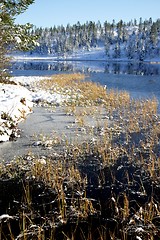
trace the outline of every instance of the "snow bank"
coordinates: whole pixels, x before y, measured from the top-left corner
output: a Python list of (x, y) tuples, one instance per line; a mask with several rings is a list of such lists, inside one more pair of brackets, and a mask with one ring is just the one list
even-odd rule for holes
[(64, 60), (83, 60), (81, 61), (88, 60), (106, 60), (107, 58), (105, 52), (105, 47), (103, 46), (94, 48), (96, 47), (91, 48), (88, 50), (84, 49), (80, 49), (75, 51), (71, 54), (67, 54), (59, 56), (60, 55), (42, 55), (36, 54), (30, 55), (30, 53), (22, 54), (24, 53), (20, 54), (21, 53), (10, 55), (14, 58), (12, 60), (17, 62), (18, 61), (28, 61), (41, 60), (45, 61), (45, 60), (49, 61)]
[(24, 77), (18, 76), (20, 77), (13, 77), (11, 80), (15, 81), (13, 82), (24, 84), (22, 85), (30, 88), (31, 86), (32, 90), (31, 92), (30, 90), (30, 95), (32, 99), (32, 102), (40, 102), (38, 101), (44, 102), (53, 103), (57, 105), (59, 105), (67, 99), (67, 96), (56, 92), (54, 93), (50, 93), (49, 91), (45, 91), (37, 88), (36, 90), (32, 83), (36, 82), (34, 81), (38, 81), (51, 78), (47, 76), (48, 77), (31, 76), (22, 76)]
[(12, 77), (11, 80), (18, 84), (22, 84), (24, 86), (31, 86), (29, 85), (36, 81), (39, 81), (46, 78), (47, 80), (49, 77), (32, 76), (15, 76), (17, 77)]
[(0, 142), (7, 141), (11, 139), (13, 137), (17, 137), (18, 135), (17, 126), (19, 122), (25, 119), (28, 114), (32, 112), (33, 103), (36, 102), (40, 101), (57, 104), (59, 105), (60, 104), (67, 99), (67, 96), (62, 95), (59, 93), (51, 93), (41, 90), (37, 89), (28, 90), (34, 81), (38, 81), (47, 77), (13, 77), (11, 80), (17, 83), (17, 85), (7, 84), (0, 84)]
[(5, 113), (10, 116), (13, 120), (13, 121), (17, 121), (17, 122), (22, 119), (22, 117), (29, 113), (32, 106), (32, 100), (30, 92), (26, 88), (19, 85), (14, 85), (4, 84), (6, 85), (1, 84), (0, 87), (0, 93), (1, 91), (0, 98), (0, 104), (1, 102), (0, 110), (0, 114)]
[(31, 110), (33, 105), (32, 100), (30, 93), (26, 88), (19, 85), (4, 84), (0, 84), (0, 142), (9, 140), (11, 136), (13, 136), (16, 132), (15, 130), (18, 123), (22, 120), (26, 118), (27, 114), (28, 114), (33, 110)]
[(59, 105), (65, 100), (65, 96), (64, 98), (61, 94), (55, 93), (51, 94), (51, 93), (41, 90), (37, 91), (39, 92), (33, 92), (32, 95), (33, 102), (37, 102), (41, 101), (42, 102), (53, 103), (57, 105)]

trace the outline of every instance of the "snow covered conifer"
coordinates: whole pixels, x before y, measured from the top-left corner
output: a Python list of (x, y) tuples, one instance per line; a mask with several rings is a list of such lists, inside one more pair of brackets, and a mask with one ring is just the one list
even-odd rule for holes
[(6, 69), (8, 65), (9, 61), (9, 60), (6, 56), (6, 55), (9, 51), (17, 49), (22, 50), (27, 50), (34, 46), (36, 42), (36, 38), (28, 33), (32, 27), (33, 26), (28, 23), (25, 25), (17, 25), (15, 24), (15, 20), (16, 16), (17, 16), (25, 11), (28, 7), (28, 6), (34, 2), (34, 0), (3, 0), (0, 4), (0, 82), (4, 82), (8, 80), (8, 75)]

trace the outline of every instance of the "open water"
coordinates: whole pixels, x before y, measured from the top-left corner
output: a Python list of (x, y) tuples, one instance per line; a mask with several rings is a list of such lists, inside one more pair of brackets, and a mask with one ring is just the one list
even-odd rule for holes
[[(12, 75), (17, 76), (39, 76), (50, 75), (60, 73), (64, 73), (78, 72), (85, 73), (88, 79), (95, 82), (99, 82), (100, 84), (105, 85), (110, 89), (124, 90), (128, 91), (133, 98), (149, 98), (156, 97), (159, 103), (160, 101), (160, 64), (152, 63), (123, 62), (115, 62), (93, 61), (53, 61), (45, 59), (47, 60), (21, 61), (13, 62), (12, 69)], [(160, 113), (160, 106), (158, 110)]]

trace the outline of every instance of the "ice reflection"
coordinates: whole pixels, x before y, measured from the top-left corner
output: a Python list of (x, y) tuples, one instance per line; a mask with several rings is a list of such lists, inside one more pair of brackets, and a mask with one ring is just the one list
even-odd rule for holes
[(14, 74), (18, 74), (18, 76), (21, 72), (28, 71), (48, 71), (48, 74), (53, 74), (53, 71), (64, 72), (68, 71), (70, 72), (74, 72), (76, 71), (88, 73), (89, 72), (100, 72), (116, 74), (124, 74), (145, 75), (160, 75), (160, 64), (141, 63), (123, 62), (112, 62), (90, 61), (49, 61), (46, 60), (42, 61), (37, 61), (13, 62), (11, 69), (12, 70)]

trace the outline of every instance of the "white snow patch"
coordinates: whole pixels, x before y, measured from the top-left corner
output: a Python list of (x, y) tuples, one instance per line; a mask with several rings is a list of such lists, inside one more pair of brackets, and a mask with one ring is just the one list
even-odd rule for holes
[(51, 93), (41, 90), (37, 91), (39, 92), (34, 92), (30, 95), (32, 95), (32, 100), (33, 102), (42, 101), (50, 103), (54, 103), (58, 105), (59, 105), (65, 100), (65, 96), (64, 98), (61, 94), (55, 93), (51, 94)]
[(33, 110), (31, 110), (33, 105), (31, 95), (29, 91), (25, 87), (18, 85), (6, 84), (2, 84), (1, 82), (0, 87), (0, 142), (7, 141), (9, 140), (11, 135), (15, 129), (16, 125), (22, 120), (26, 118), (27, 114), (28, 114)]
[[(32, 112), (33, 102), (42, 101), (59, 105), (64, 101), (68, 99), (68, 95), (63, 95), (59, 93), (53, 92), (55, 93), (51, 93), (47, 91), (36, 89), (33, 91), (28, 90), (25, 86), (29, 87), (34, 81), (38, 81), (44, 79), (46, 79), (46, 77), (25, 77), (21, 76), (23, 77), (12, 77), (11, 80), (17, 83), (17, 85), (7, 84), (0, 84), (0, 142), (7, 141), (8, 141), (15, 130), (16, 127), (19, 122), (26, 118), (27, 115)], [(24, 85), (24, 86), (21, 86), (20, 83)]]
[(39, 81), (43, 79), (47, 79), (51, 77), (32, 76), (15, 76), (17, 77), (13, 77), (10, 79), (18, 84), (21, 83), (19, 84), (23, 84), (23, 86), (28, 86), (32, 83), (36, 81)]
[(11, 216), (7, 214), (2, 214), (0, 217), (0, 222), (5, 219), (6, 220), (10, 219), (14, 219), (13, 216)]
[(138, 227), (135, 231), (137, 233), (144, 232), (144, 229), (142, 227)]
[(23, 114), (27, 115), (30, 111), (30, 108), (33, 106), (32, 101), (31, 95), (29, 91), (24, 87), (19, 85), (1, 84), (0, 85), (0, 104), (0, 114), (5, 113), (9, 116), (15, 121), (19, 121), (22, 117), (22, 112), (26, 112)]

